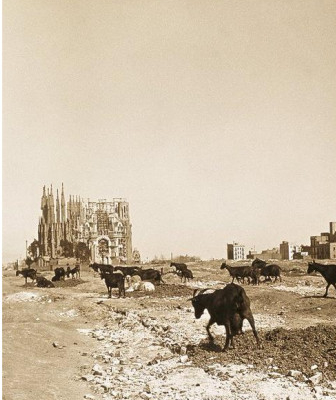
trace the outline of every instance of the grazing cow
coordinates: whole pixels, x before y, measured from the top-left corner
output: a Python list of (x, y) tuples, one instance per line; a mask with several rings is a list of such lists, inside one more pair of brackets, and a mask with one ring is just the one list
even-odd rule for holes
[(134, 272), (131, 276), (137, 275), (140, 276), (141, 280), (151, 281), (154, 283), (160, 284), (161, 282), (164, 283), (160, 272), (154, 269), (139, 269), (138, 271)]
[(142, 269), (141, 268), (137, 266), (132, 266), (126, 267), (128, 266), (116, 266), (115, 268), (114, 266), (114, 271), (118, 271), (122, 272), (125, 277), (128, 275), (131, 276), (135, 273)]
[(16, 276), (22, 275), (25, 279), (25, 283), (27, 286), (27, 278), (29, 278), (34, 282), (35, 279), (36, 281), (37, 271), (34, 269), (28, 268), (30, 269), (26, 269), (18, 270), (16, 272)]
[(235, 278), (236, 279), (238, 283), (240, 279), (243, 279), (243, 283), (244, 283), (244, 279), (247, 278), (249, 283), (249, 281), (251, 273), (251, 266), (239, 266), (233, 267), (226, 264), (224, 261), (221, 265), (220, 269), (223, 270), (223, 269), (227, 269), (229, 273), (232, 278), (232, 282), (230, 283), (233, 283)]
[(313, 259), (313, 262), (309, 262), (308, 264), (308, 268), (307, 273), (309, 274), (315, 271), (320, 273), (324, 278), (327, 282), (326, 291), (323, 297), (327, 297), (330, 285), (332, 285), (336, 288), (336, 265), (334, 264), (324, 264), (316, 263)]
[(55, 287), (53, 283), (49, 280), (47, 279), (43, 276), (38, 276), (36, 277), (37, 287), (42, 287), (51, 288)]
[(89, 268), (93, 269), (96, 272), (105, 273), (103, 274), (109, 273), (113, 273), (114, 268), (112, 265), (102, 264), (94, 263), (89, 265)]
[(112, 290), (112, 288), (118, 288), (119, 290), (119, 297), (121, 297), (122, 293), (124, 298), (125, 296), (125, 278), (123, 274), (121, 273), (106, 273), (102, 272), (100, 275), (102, 280), (103, 279), (104, 279), (108, 292), (108, 297), (111, 298)]
[(63, 280), (65, 280), (66, 271), (65, 270), (63, 267), (56, 267), (54, 271), (55, 275), (52, 279), (53, 282)]
[(226, 286), (222, 289), (216, 290), (212, 293), (204, 293), (206, 289), (202, 291), (195, 296), (195, 291), (192, 299), (191, 299), (195, 314), (195, 318), (199, 319), (202, 315), (206, 308), (211, 316), (206, 328), (210, 342), (213, 342), (214, 339), (210, 332), (210, 328), (215, 322), (218, 325), (224, 325), (226, 333), (226, 339), (223, 351), (227, 350), (230, 343), (234, 348), (233, 336), (237, 334), (241, 333), (243, 320), (246, 318), (250, 324), (257, 343), (258, 348), (260, 348), (260, 343), (256, 329), (253, 316), (250, 307), (250, 301), (245, 291), (241, 286), (231, 283)]
[(171, 262), (170, 265), (170, 267), (175, 267), (176, 271), (178, 272), (182, 272), (182, 271), (187, 269), (187, 265), (185, 263), (181, 263)]
[(78, 277), (80, 278), (81, 265), (80, 262), (76, 262), (75, 267), (76, 268), (78, 268)]
[(268, 264), (264, 261), (257, 258), (252, 262), (252, 267), (255, 267), (260, 269), (260, 275), (265, 277), (265, 280), (270, 280), (272, 281), (271, 277), (275, 277), (274, 283), (275, 282), (276, 282), (279, 277), (280, 282), (282, 282), (281, 275), (281, 270), (280, 266), (275, 264), (271, 264), (267, 265)]
[(191, 270), (187, 269), (181, 271), (181, 283), (184, 277), (184, 282), (186, 283), (187, 278), (189, 283), (190, 278), (191, 279), (193, 279), (193, 275)]
[[(251, 283), (255, 285), (259, 285), (260, 281), (260, 276), (261, 272), (259, 268), (252, 266), (249, 274), (248, 277), (251, 278)], [(248, 283), (250, 284), (250, 280)]]
[(80, 278), (80, 268), (78, 266), (74, 266), (76, 267), (72, 269), (69, 271), (69, 274), (71, 274), (73, 280), (74, 279), (76, 278), (77, 280), (79, 276)]

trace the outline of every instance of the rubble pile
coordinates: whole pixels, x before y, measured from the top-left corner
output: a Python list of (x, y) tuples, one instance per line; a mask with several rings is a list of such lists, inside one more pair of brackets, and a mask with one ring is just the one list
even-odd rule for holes
[[(317, 399), (332, 400), (336, 394), (336, 388), (321, 386), (324, 376), (316, 367), (309, 376), (296, 369), (288, 369), (284, 375), (281, 368), (276, 366), (277, 359), (269, 358), (265, 363), (265, 354), (247, 345), (244, 352), (241, 342), (238, 351), (221, 352), (221, 347), (215, 345), (213, 351), (202, 344), (206, 342), (203, 326), (189, 326), (194, 317), (187, 308), (181, 308), (176, 316), (177, 323), (170, 318), (169, 322), (162, 316), (158, 318), (136, 311), (114, 310), (110, 315), (104, 325), (90, 330), (82, 331), (101, 343), (100, 352), (92, 354), (94, 365), (85, 365), (81, 379), (87, 381), (94, 393), (92, 399), (177, 399), (191, 398), (196, 399), (213, 398), (222, 399), (234, 396), (237, 399), (260, 399), (264, 398), (283, 399), (284, 390), (290, 391), (294, 399)], [(262, 364), (267, 364), (267, 370), (263, 372), (260, 364), (250, 360), (249, 354), (256, 354)], [(268, 340), (264, 336), (263, 343)], [(250, 390), (253, 385), (253, 394)]]

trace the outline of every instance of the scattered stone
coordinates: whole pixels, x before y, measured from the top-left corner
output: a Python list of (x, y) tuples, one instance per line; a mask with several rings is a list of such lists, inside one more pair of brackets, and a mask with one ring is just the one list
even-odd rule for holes
[(182, 363), (186, 363), (188, 360), (189, 359), (188, 355), (182, 355), (180, 358), (180, 362)]
[(85, 396), (84, 394), (84, 399), (94, 400), (96, 398), (94, 396), (90, 394), (86, 394)]
[(318, 372), (318, 373), (309, 378), (309, 381), (315, 385), (319, 384), (322, 380), (323, 378), (323, 374), (320, 372)]
[(102, 368), (99, 364), (95, 364), (92, 369), (94, 375), (102, 376), (104, 374), (104, 370)]
[(314, 389), (315, 393), (320, 396), (323, 396), (324, 392), (322, 387), (320, 386), (315, 386)]
[(81, 378), (82, 380), (90, 382), (94, 380), (94, 376), (90, 374), (86, 374), (88, 375), (83, 375)]
[(104, 388), (105, 391), (108, 391), (113, 387), (111, 383), (112, 382), (106, 381), (100, 385)]
[(311, 370), (316, 370), (318, 367), (316, 364), (311, 366)]
[(57, 342), (54, 342), (52, 343), (53, 347), (60, 349), (64, 348), (66, 346), (61, 345)]
[(289, 370), (288, 375), (289, 376), (293, 377), (295, 378), (300, 377), (302, 376), (302, 372), (297, 370)]
[(152, 396), (150, 393), (142, 392), (140, 395), (141, 398), (145, 400), (147, 400), (151, 398)]

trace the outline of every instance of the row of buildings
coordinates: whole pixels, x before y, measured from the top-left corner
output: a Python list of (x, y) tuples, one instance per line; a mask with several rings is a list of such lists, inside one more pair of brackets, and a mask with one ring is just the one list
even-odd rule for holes
[(269, 259), (282, 260), (303, 259), (301, 258), (310, 257), (314, 259), (336, 259), (336, 222), (329, 222), (329, 232), (322, 232), (319, 236), (310, 236), (310, 245), (300, 245), (292, 244), (286, 241), (284, 241), (276, 248), (264, 250), (260, 253), (256, 251), (251, 250), (246, 254), (244, 245), (234, 242), (227, 245), (227, 258), (231, 260), (236, 260), (253, 259), (257, 258), (265, 260)]
[(130, 263), (134, 261), (140, 261), (140, 256), (138, 252), (132, 250), (132, 226), (130, 221), (129, 204), (124, 198), (114, 198), (110, 201), (103, 199), (96, 201), (85, 200), (79, 196), (70, 195), (68, 201), (65, 200), (64, 188), (62, 183), (61, 193), (57, 189), (55, 198), (52, 186), (46, 190), (44, 186), (41, 201), (41, 214), (38, 225), (38, 238), (35, 242), (37, 252), (34, 256), (44, 260), (58, 259), (66, 256), (67, 247), (73, 249), (80, 245), (88, 250), (90, 261), (108, 264), (116, 262)]

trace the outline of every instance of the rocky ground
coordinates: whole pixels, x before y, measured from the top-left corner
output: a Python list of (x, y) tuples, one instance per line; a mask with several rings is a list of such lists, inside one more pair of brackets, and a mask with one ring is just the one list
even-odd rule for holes
[[(214, 399), (336, 399), (336, 291), (330, 287), (329, 298), (323, 298), (325, 283), (320, 275), (306, 275), (306, 262), (282, 263), (284, 281), (274, 284), (264, 283), (257, 287), (245, 285), (263, 347), (259, 351), (247, 322), (243, 322), (245, 333), (236, 339), (236, 348), (223, 353), (224, 328), (214, 326), (215, 344), (209, 345), (204, 327), (210, 317), (205, 313), (200, 320), (195, 320), (189, 299), (195, 287), (219, 288), (230, 281), (228, 273), (219, 270), (220, 262), (204, 262), (190, 265), (196, 278), (190, 283), (182, 284), (177, 276), (170, 274), (164, 276), (165, 284), (157, 287), (155, 292), (128, 292), (126, 299), (108, 298), (104, 282), (91, 271), (82, 271), (81, 280), (67, 280), (50, 289), (38, 288), (31, 284), (25, 285), (23, 277), (16, 277), (14, 271), (3, 271), (3, 400), (54, 399)], [(50, 278), (52, 272), (45, 272), (45, 277)], [(164, 271), (168, 272), (170, 267), (164, 266)]]

